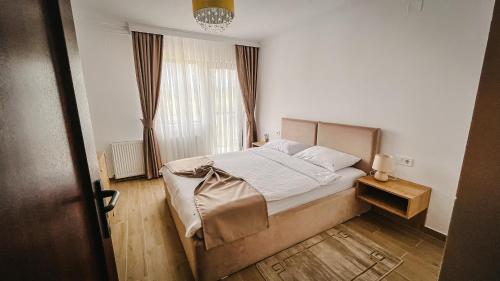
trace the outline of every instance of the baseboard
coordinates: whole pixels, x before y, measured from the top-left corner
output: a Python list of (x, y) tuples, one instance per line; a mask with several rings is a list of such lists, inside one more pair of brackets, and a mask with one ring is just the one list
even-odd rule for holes
[(430, 236), (442, 241), (446, 241), (447, 236), (444, 234), (432, 229), (425, 226), (425, 222), (427, 211), (422, 212), (413, 218), (409, 220), (400, 217), (372, 205), (372, 211), (393, 221), (397, 223), (419, 230), (425, 233)]
[(147, 177), (144, 175), (139, 175), (137, 176), (129, 177), (117, 179), (113, 177), (114, 178), (110, 178), (110, 181), (113, 182), (120, 182), (139, 179), (144, 179)]
[(425, 226), (419, 229), (423, 231), (423, 232), (431, 236), (432, 236), (437, 239), (442, 241), (446, 241), (447, 237), (448, 236), (431, 228)]

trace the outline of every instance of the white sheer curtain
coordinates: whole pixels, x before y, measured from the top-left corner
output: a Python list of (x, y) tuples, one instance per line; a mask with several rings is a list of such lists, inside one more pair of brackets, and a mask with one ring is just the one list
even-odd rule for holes
[(232, 44), (185, 38), (168, 36), (164, 36), (164, 46), (161, 95), (156, 120), (156, 129), (163, 162), (188, 157), (211, 154), (216, 154), (238, 150), (242, 149), (243, 123), (243, 115), (242, 100), (236, 67), (235, 48)]

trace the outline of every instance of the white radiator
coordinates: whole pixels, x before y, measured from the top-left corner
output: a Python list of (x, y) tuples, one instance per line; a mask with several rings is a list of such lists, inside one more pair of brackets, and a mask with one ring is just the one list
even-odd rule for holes
[(112, 154), (114, 169), (115, 178), (118, 179), (137, 176), (145, 174), (143, 152), (142, 141), (127, 141), (125, 142), (116, 142), (111, 144)]

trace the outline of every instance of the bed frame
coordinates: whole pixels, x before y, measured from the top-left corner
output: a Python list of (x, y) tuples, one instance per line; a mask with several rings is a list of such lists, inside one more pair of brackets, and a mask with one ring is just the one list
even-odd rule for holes
[[(185, 228), (176, 211), (171, 205), (170, 195), (166, 187), (167, 202), (194, 277), (198, 281), (212, 281), (220, 279), (317, 234), (346, 221), (367, 211), (369, 206), (355, 198), (355, 188), (350, 188), (346, 190), (270, 216), (268, 229), (244, 238), (209, 250), (205, 249), (203, 238), (196, 236), (189, 238), (185, 237)], [(325, 146), (358, 156), (363, 159), (354, 166), (369, 173), (374, 156), (378, 152), (380, 140), (380, 129), (356, 126), (283, 118), (282, 123), (282, 137), (308, 144)]]

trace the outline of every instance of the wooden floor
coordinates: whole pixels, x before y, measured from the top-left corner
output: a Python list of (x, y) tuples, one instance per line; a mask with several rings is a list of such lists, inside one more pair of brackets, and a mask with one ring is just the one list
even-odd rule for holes
[[(160, 179), (151, 181), (143, 180), (136, 180), (112, 183), (112, 188), (121, 191), (121, 197), (116, 208), (110, 216), (112, 236), (119, 276), (120, 280), (168, 281), (173, 280), (189, 281), (193, 279), (172, 219), (165, 201), (165, 195), (162, 181)], [(396, 281), (419, 280), (428, 281), (437, 279), (443, 253), (444, 243), (417, 230), (397, 224), (371, 212), (344, 223), (357, 230), (403, 259), (404, 263), (383, 280)], [(264, 281), (255, 266), (251, 266), (225, 279), (229, 281)]]

